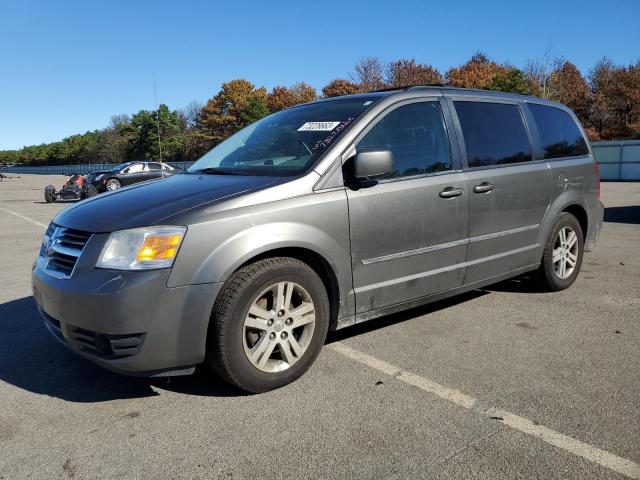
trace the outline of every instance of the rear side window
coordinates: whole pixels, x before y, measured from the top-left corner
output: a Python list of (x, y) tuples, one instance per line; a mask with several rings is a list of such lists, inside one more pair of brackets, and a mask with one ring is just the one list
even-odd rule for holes
[(147, 164), (149, 170), (159, 170), (162, 168), (161, 164), (157, 163), (151, 163), (151, 162)]
[(418, 102), (399, 107), (390, 112), (371, 129), (357, 145), (357, 150), (391, 150), (394, 156), (395, 171), (384, 178), (397, 178), (451, 170), (452, 166), (448, 139), (441, 110), (438, 102)]
[(587, 144), (580, 130), (574, 121), (568, 113), (560, 109), (553, 107), (534, 104), (528, 104), (529, 108), (535, 120), (541, 139), (545, 159), (573, 156), (587, 155), (589, 153)]
[(481, 167), (530, 161), (532, 159), (530, 142), (518, 105), (485, 102), (455, 101), (455, 107), (461, 126), (467, 153), (468, 167)]

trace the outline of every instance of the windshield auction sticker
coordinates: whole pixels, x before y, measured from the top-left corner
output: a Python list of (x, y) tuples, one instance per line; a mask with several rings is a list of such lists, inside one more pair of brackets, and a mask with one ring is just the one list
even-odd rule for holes
[(337, 122), (325, 121), (318, 121), (316, 122), (307, 122), (300, 127), (297, 131), (331, 131), (342, 122), (335, 121)]

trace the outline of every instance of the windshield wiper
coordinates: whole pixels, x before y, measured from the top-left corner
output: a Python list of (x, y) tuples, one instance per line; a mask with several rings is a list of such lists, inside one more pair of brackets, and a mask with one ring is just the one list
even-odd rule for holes
[(194, 173), (201, 173), (219, 175), (247, 175), (237, 171), (219, 168), (217, 167), (208, 167), (201, 169), (195, 170)]

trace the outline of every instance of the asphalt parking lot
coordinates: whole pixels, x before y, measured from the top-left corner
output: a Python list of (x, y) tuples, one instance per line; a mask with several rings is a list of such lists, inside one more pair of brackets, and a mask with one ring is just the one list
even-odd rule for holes
[(262, 395), (245, 395), (203, 372), (195, 376), (166, 379), (137, 379), (111, 374), (68, 352), (46, 331), (36, 311), (30, 288), (30, 269), (48, 221), (68, 204), (44, 204), (42, 190), (46, 184), (62, 185), (63, 176), (24, 176), (0, 182), (0, 478), (381, 478), (640, 478), (640, 183), (602, 183), (602, 199), (606, 206), (604, 230), (595, 251), (586, 254), (580, 277), (571, 289), (551, 294), (533, 292), (523, 280), (511, 280), (459, 297), (333, 333), (313, 369), (291, 386)]

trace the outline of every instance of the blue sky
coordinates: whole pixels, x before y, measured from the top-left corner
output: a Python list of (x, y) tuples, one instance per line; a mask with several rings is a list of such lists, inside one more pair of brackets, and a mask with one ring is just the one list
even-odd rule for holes
[(249, 1), (222, 2), (206, 1), (54, 1), (0, 0), (0, 150), (53, 141), (72, 134), (105, 127), (111, 115), (154, 108), (153, 75), (155, 71), (159, 101), (178, 109), (193, 100), (204, 102), (217, 92), (223, 81), (243, 77), (267, 87), (305, 81), (319, 89), (334, 77), (347, 77), (355, 62), (363, 56), (378, 56), (383, 62), (410, 57), (443, 70), (466, 61), (472, 53), (480, 49), (498, 61), (523, 66), (527, 59), (542, 55), (550, 44), (554, 53), (573, 61), (585, 74), (603, 54), (622, 65), (640, 59), (640, 1), (544, 0), (523, 2), (499, 0), (443, 2), (417, 1)]

